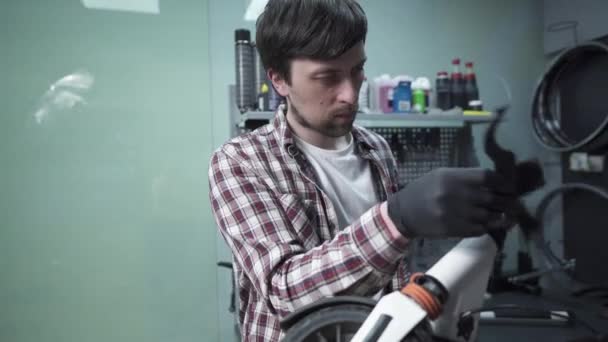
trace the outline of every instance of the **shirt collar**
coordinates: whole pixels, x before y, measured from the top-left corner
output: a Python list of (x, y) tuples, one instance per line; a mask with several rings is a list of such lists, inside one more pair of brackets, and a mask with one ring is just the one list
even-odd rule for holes
[(289, 127), (286, 118), (286, 106), (282, 103), (278, 108), (275, 114), (272, 124), (273, 128), (275, 132), (278, 136), (281, 146), (287, 148), (291, 145), (295, 145), (294, 137), (293, 133)]

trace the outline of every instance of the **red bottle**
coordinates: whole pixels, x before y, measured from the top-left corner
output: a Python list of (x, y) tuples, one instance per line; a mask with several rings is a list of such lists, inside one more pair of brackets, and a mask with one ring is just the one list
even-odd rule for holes
[(465, 104), (467, 104), (465, 108), (470, 109), (470, 104), (469, 106), (470, 101), (479, 100), (479, 91), (477, 86), (476, 77), (475, 73), (473, 69), (473, 62), (467, 62), (465, 65), (466, 67), (464, 79), (464, 89), (466, 100)]
[(457, 58), (452, 61), (453, 70), (451, 76), (451, 83), (450, 87), (451, 101), (452, 107), (459, 107), (464, 110), (466, 107), (466, 98), (465, 91), (464, 82), (460, 68), (460, 59)]
[(439, 71), (437, 75), (435, 86), (436, 94), (436, 106), (443, 110), (447, 110), (452, 108), (451, 97), (451, 93), (450, 80), (448, 77), (448, 71)]

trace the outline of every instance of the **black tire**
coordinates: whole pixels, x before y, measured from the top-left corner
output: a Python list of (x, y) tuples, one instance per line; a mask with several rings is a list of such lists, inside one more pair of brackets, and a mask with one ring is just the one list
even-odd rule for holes
[(301, 342), (334, 341), (336, 342), (349, 341), (360, 327), (371, 312), (372, 308), (364, 305), (350, 304), (345, 304), (331, 307), (323, 308), (308, 315), (296, 322), (287, 332), (283, 340), (291, 342)]
[[(282, 341), (297, 342), (343, 342), (350, 341), (372, 310), (369, 306), (353, 304), (343, 304), (336, 306), (323, 308), (309, 314), (301, 319), (290, 327)], [(404, 340), (407, 342), (425, 342), (434, 341), (431, 332), (430, 323), (426, 320), (424, 320), (413, 329)]]

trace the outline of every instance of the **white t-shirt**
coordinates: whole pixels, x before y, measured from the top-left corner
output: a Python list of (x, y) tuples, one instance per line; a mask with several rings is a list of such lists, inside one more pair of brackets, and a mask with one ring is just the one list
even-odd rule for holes
[(310, 144), (295, 136), (295, 142), (305, 155), (314, 169), (321, 187), (331, 200), (337, 214), (340, 230), (349, 225), (379, 201), (374, 186), (370, 162), (355, 154), (353, 138), (350, 134), (341, 140), (336, 150), (326, 150)]

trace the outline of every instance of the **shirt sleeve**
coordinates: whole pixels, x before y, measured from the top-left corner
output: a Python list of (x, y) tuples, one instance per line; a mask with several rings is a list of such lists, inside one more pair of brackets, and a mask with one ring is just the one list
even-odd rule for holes
[(391, 232), (380, 209), (380, 204), (374, 206), (349, 226), (342, 230), (331, 240), (316, 244), (313, 248), (304, 248), (306, 236), (314, 235), (316, 221), (307, 216), (296, 196), (282, 196), (273, 189), (267, 176), (260, 176), (260, 170), (221, 149), (212, 156), (209, 172), (210, 198), (215, 220), (236, 261), (272, 311), (283, 317), (301, 307), (322, 298), (337, 295), (370, 295), (378, 291), (391, 281), (408, 245), (406, 237)]
[[(391, 290), (396, 291), (402, 289), (409, 281), (411, 274), (411, 267), (410, 263), (413, 257), (411, 248), (409, 248), (405, 257), (402, 258), (398, 264), (394, 273), (391, 283)], [(382, 138), (382, 145), (387, 156), (386, 159), (386, 163), (391, 181), (396, 186), (392, 187), (396, 192), (403, 188), (404, 184), (399, 184), (399, 174), (398, 165), (386, 141)], [(382, 211), (383, 215), (386, 215), (387, 219), (392, 222), (388, 216), (388, 211)], [(392, 228), (397, 229), (393, 223)], [(392, 194), (388, 194), (389, 197)]]

